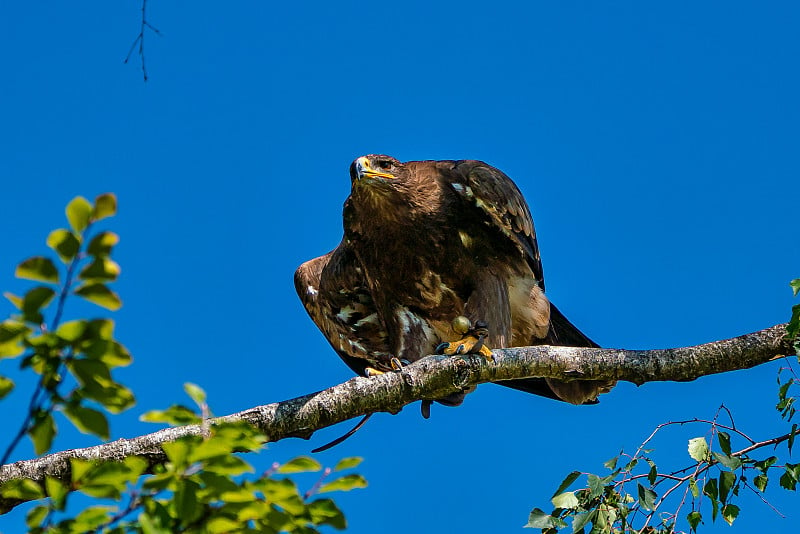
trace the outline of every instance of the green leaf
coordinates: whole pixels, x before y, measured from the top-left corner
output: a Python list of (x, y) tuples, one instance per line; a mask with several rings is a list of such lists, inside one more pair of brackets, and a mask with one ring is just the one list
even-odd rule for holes
[[(162, 525), (161, 509), (158, 509), (149, 513), (146, 511), (140, 514), (137, 520), (141, 527), (142, 534), (171, 534), (170, 529)], [(156, 506), (160, 506), (158, 503)]]
[(223, 475), (236, 476), (248, 472), (254, 472), (253, 466), (236, 456), (232, 455), (223, 455), (207, 459), (204, 463), (204, 469), (208, 471)]
[(94, 282), (95, 281), (113, 281), (117, 279), (121, 271), (120, 266), (115, 262), (109, 258), (104, 256), (100, 256), (95, 258), (93, 262), (83, 268), (77, 277), (81, 280)]
[(12, 391), (16, 384), (10, 379), (4, 376), (0, 375), (0, 399), (2, 399), (6, 396)]
[(341, 511), (331, 499), (318, 499), (309, 504), (307, 510), (311, 518), (311, 522), (315, 525), (319, 526), (324, 525), (329, 525), (339, 530), (343, 530), (347, 528), (347, 524), (344, 516)]
[(114, 292), (109, 289), (103, 283), (86, 283), (75, 289), (74, 293), (93, 303), (110, 310), (114, 311), (120, 308), (122, 304), (120, 297)]
[(702, 521), (702, 517), (700, 512), (696, 511), (693, 511), (688, 514), (686, 519), (690, 526), (691, 531), (696, 531), (698, 526)]
[(698, 462), (703, 462), (707, 460), (709, 450), (708, 445), (704, 437), (691, 438), (688, 443), (688, 452), (691, 457)]
[(794, 465), (787, 462), (784, 472), (779, 481), (781, 486), (786, 489), (791, 491), (795, 491), (798, 480), (794, 471)]
[(14, 341), (10, 342), (0, 342), (0, 359), (5, 358), (16, 357), (24, 352), (24, 348), (20, 341)]
[(54, 263), (49, 258), (38, 256), (25, 260), (18, 265), (14, 275), (18, 278), (27, 279), (49, 283), (57, 284), (59, 281), (59, 273)]
[(132, 361), (132, 357), (126, 348), (116, 341), (102, 340), (96, 340), (85, 347), (83, 351), (87, 358), (98, 360), (110, 368), (129, 365)]
[(104, 408), (113, 413), (118, 413), (132, 406), (135, 402), (133, 395), (126, 387), (116, 382), (111, 378), (109, 367), (104, 362), (92, 359), (80, 358), (69, 361), (67, 367), (83, 387), (78, 391), (81, 396), (90, 398), (102, 404)]
[(236, 519), (230, 519), (223, 516), (214, 516), (205, 523), (204, 528), (205, 531), (211, 534), (225, 534), (232, 532), (240, 531), (241, 526)]
[(191, 480), (181, 480), (173, 495), (171, 503), (175, 513), (175, 517), (180, 518), (181, 524), (187, 525), (193, 522), (199, 517), (203, 510), (203, 508), (198, 501), (198, 491), (201, 489), (199, 484)]
[(734, 521), (738, 516), (740, 511), (739, 507), (733, 504), (726, 504), (721, 511), (723, 519), (730, 525), (732, 525)]
[(104, 414), (94, 409), (78, 405), (69, 405), (63, 410), (66, 416), (81, 432), (95, 435), (104, 440), (108, 440), (110, 436), (109, 424)]
[(60, 338), (70, 343), (73, 343), (81, 339), (88, 325), (88, 321), (84, 320), (76, 320), (62, 323), (56, 330), (56, 335)]
[(48, 475), (45, 480), (45, 486), (46, 492), (56, 510), (63, 510), (65, 503), (65, 499), (68, 493), (68, 488), (59, 480)]
[(653, 510), (655, 506), (655, 501), (657, 494), (652, 490), (643, 486), (641, 483), (637, 484), (638, 488), (638, 499), (641, 506), (646, 510)]
[(340, 471), (356, 467), (362, 463), (363, 459), (362, 457), (348, 457), (342, 459), (338, 462), (334, 468), (334, 471)]
[(112, 512), (117, 511), (116, 507), (110, 506), (92, 506), (82, 511), (74, 518), (74, 522), (70, 526), (71, 532), (92, 532), (102, 525), (108, 522)]
[(776, 456), (772, 456), (764, 460), (755, 462), (754, 467), (755, 467), (765, 474), (767, 473), (768, 469), (778, 461), (778, 459)]
[(166, 442), (161, 444), (161, 447), (167, 456), (169, 460), (173, 465), (175, 469), (182, 470), (186, 468), (188, 464), (188, 457), (192, 444), (195, 440), (190, 437), (185, 437), (172, 442)]
[(43, 318), (40, 310), (46, 307), (51, 301), (55, 295), (55, 291), (51, 288), (43, 286), (36, 286), (27, 292), (23, 299), (21, 310), (26, 321), (34, 323), (43, 323)]
[(758, 474), (754, 479), (754, 484), (759, 491), (764, 492), (767, 486), (768, 482), (768, 476), (763, 474)]
[(552, 498), (551, 501), (555, 508), (572, 509), (577, 508), (579, 502), (574, 492), (568, 491), (560, 494)]
[(712, 508), (712, 522), (715, 521), (718, 514), (719, 509), (718, 492), (717, 481), (714, 477), (708, 480), (703, 489), (703, 493), (708, 496), (711, 502)]
[(132, 470), (132, 464), (128, 462), (104, 462), (102, 463), (93, 463), (83, 472), (80, 480), (76, 482), (81, 492), (94, 497), (119, 499), (127, 484), (135, 481), (142, 472), (137, 470)]
[(358, 488), (363, 488), (367, 486), (367, 482), (361, 475), (355, 474), (346, 475), (321, 486), (318, 491), (318, 493), (324, 493), (334, 491), (349, 491)]
[(166, 423), (175, 426), (180, 426), (190, 424), (197, 424), (202, 422), (202, 418), (187, 407), (180, 405), (174, 405), (164, 411), (156, 410), (147, 412), (140, 417), (140, 421), (155, 423)]
[(786, 328), (788, 335), (790, 339), (796, 339), (800, 331), (800, 304), (792, 306), (792, 313), (788, 324)]
[(658, 474), (657, 466), (653, 461), (648, 459), (647, 461), (650, 466), (650, 469), (648, 473), (648, 480), (651, 486), (655, 484)]
[(528, 523), (523, 527), (528, 528), (547, 529), (552, 527), (555, 518), (538, 508), (534, 508), (529, 515)]
[(730, 456), (713, 451), (711, 454), (715, 460), (721, 464), (729, 469), (734, 470), (738, 469), (742, 465), (742, 461), (738, 457)]
[(717, 500), (719, 495), (717, 483), (717, 479), (711, 478), (706, 483), (703, 489), (703, 493), (714, 500)]
[(580, 532), (589, 521), (594, 521), (597, 516), (597, 509), (587, 513), (576, 514), (574, 517), (572, 530), (573, 534)]
[(80, 241), (73, 233), (66, 229), (61, 228), (53, 231), (49, 235), (47, 239), (47, 245), (56, 252), (64, 263), (68, 263), (78, 254), (80, 247)]
[(19, 499), (27, 501), (43, 498), (44, 494), (40, 486), (34, 481), (27, 479), (13, 479), (0, 486), (0, 495), (10, 499)]
[(606, 461), (603, 465), (607, 468), (613, 471), (616, 467), (618, 461), (618, 457), (615, 457), (611, 459)]
[(188, 382), (183, 384), (184, 390), (189, 397), (199, 406), (203, 406), (206, 402), (206, 392), (199, 386), (192, 383)]
[(76, 458), (70, 458), (71, 471), (72, 477), (72, 481), (76, 483), (81, 481), (89, 472), (95, 464), (89, 461)]
[(794, 443), (797, 433), (797, 429), (798, 425), (795, 423), (794, 425), (793, 423), (787, 442), (787, 448), (789, 453), (791, 454)]
[(732, 451), (731, 448), (731, 442), (730, 435), (725, 432), (719, 432), (718, 435), (719, 444), (721, 449), (725, 455), (730, 456)]
[(49, 507), (45, 505), (38, 505), (29, 511), (26, 516), (26, 525), (31, 529), (40, 526), (42, 522), (47, 516), (49, 512)]
[(92, 206), (90, 202), (82, 196), (78, 196), (70, 201), (66, 208), (66, 215), (69, 223), (73, 230), (79, 234), (85, 230), (89, 223), (92, 212)]
[(317, 472), (322, 469), (322, 465), (312, 458), (305, 456), (301, 456), (291, 460), (288, 462), (280, 466), (276, 471), (277, 473), (286, 474), (302, 472)]
[(700, 491), (697, 485), (697, 483), (695, 479), (690, 479), (689, 482), (689, 487), (693, 496), (695, 499), (699, 497), (700, 493)]
[(31, 329), (23, 323), (11, 319), (7, 319), (0, 324), (0, 343), (5, 343), (9, 341), (13, 341), (18, 338), (31, 331)]
[(591, 499), (598, 497), (603, 494), (605, 486), (602, 479), (594, 474), (588, 474), (587, 479), (589, 490), (590, 490), (589, 497)]
[(21, 344), (22, 338), (32, 330), (23, 322), (11, 319), (0, 322), (0, 358), (17, 356), (25, 350)]
[(56, 426), (51, 414), (40, 410), (34, 417), (34, 422), (27, 432), (33, 441), (35, 453), (39, 455), (43, 454), (49, 450), (52, 444), (52, 441), (56, 433)]
[(93, 238), (91, 240), (87, 248), (88, 253), (96, 257), (104, 257), (110, 255), (113, 247), (119, 243), (119, 236), (112, 232), (105, 231), (98, 234)]
[(792, 288), (793, 292), (793, 296), (797, 296), (800, 291), (800, 279), (795, 279), (790, 282), (790, 287)]
[(721, 471), (719, 479), (719, 497), (720, 501), (724, 504), (726, 503), (730, 492), (736, 480), (736, 476), (733, 472), (729, 471)]
[(116, 196), (112, 193), (104, 193), (96, 197), (93, 218), (95, 220), (100, 220), (104, 218), (110, 217), (115, 215), (117, 211), (117, 201)]
[(557, 496), (564, 492), (564, 490), (568, 487), (582, 474), (578, 471), (574, 471), (567, 475), (567, 476), (561, 483), (556, 491), (553, 495), (553, 497)]

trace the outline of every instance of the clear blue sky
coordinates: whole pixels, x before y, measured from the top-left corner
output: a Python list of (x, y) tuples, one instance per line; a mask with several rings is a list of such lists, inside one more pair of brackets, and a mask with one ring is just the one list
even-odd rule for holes
[[(143, 84), (138, 63), (122, 64), (138, 28), (138, 1), (120, 2), (10, 3), (0, 19), (4, 79), (0, 83), (0, 194), (3, 210), (0, 287), (20, 293), (27, 284), (12, 278), (16, 262), (44, 251), (46, 234), (64, 224), (63, 207), (72, 196), (114, 191), (121, 211), (108, 225), (121, 236), (117, 257), (124, 273), (116, 287), (126, 303), (116, 315), (119, 336), (136, 358), (118, 377), (136, 392), (138, 405), (112, 421), (113, 437), (129, 437), (156, 429), (137, 420), (142, 412), (184, 400), (181, 385), (188, 380), (204, 386), (218, 415), (319, 390), (352, 377), (305, 314), (293, 291), (292, 273), (301, 262), (334, 248), (341, 236), (341, 206), (349, 191), (348, 164), (362, 153), (388, 153), (400, 159), (484, 159), (514, 178), (532, 206), (550, 297), (576, 324), (605, 346), (633, 348), (684, 346), (737, 335), (786, 321), (792, 301), (788, 281), (800, 276), (797, 207), (800, 135), (799, 8), (791, 2), (642, 3), (638, 2), (150, 2), (150, 20), (164, 36), (146, 35), (149, 82)], [(319, 456), (331, 466), (339, 457), (360, 455), (370, 487), (338, 497), (354, 532), (517, 532), (533, 506), (547, 508), (550, 495), (569, 470), (601, 472), (603, 461), (640, 443), (660, 421), (712, 416), (722, 402), (734, 412), (738, 425), (759, 439), (779, 432), (774, 393), (777, 364), (681, 384), (620, 385), (596, 407), (573, 407), (487, 384), (455, 410), (435, 406), (431, 420), (423, 421), (415, 404), (396, 416), (380, 414), (348, 442)], [(783, 522), (753, 498), (746, 501), (737, 532), (784, 530), (799, 519), (796, 495), (772, 490), (772, 501), (792, 519)], [(321, 432), (310, 441), (290, 440), (272, 445), (254, 460), (260, 468), (304, 453), (345, 431), (351, 423)], [(686, 463), (686, 440), (703, 430), (677, 431), (657, 443), (656, 461), (677, 467)], [(29, 389), (22, 385), (0, 410), (2, 428), (16, 428)], [(97, 440), (66, 431), (56, 449), (94, 444)], [(0, 517), (0, 530), (14, 532), (22, 519)], [(102, 310), (75, 306), (67, 312), (101, 314)], [(0, 372), (10, 374), (16, 363), (3, 361)], [(753, 526), (763, 513), (767, 527)]]

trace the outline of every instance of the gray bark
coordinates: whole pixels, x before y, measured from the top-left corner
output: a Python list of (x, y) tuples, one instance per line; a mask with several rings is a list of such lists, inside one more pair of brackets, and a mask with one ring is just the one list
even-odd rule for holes
[[(293, 399), (256, 407), (210, 421), (245, 420), (256, 426), (272, 441), (293, 437), (310, 438), (315, 431), (368, 413), (381, 412), (397, 413), (407, 404), (420, 400), (441, 398), (482, 383), (526, 377), (544, 377), (565, 380), (583, 379), (628, 381), (639, 385), (651, 381), (689, 381), (707, 375), (752, 367), (794, 352), (791, 342), (785, 338), (785, 325), (777, 325), (760, 331), (734, 338), (691, 347), (649, 350), (636, 350), (542, 346), (494, 349), (494, 364), (479, 356), (429, 356), (401, 370), (369, 378), (358, 377), (325, 390)], [(160, 445), (188, 434), (202, 434), (202, 426), (191, 425), (167, 429), (130, 439), (122, 439), (89, 448), (68, 450), (33, 459), (0, 466), (0, 486), (11, 479), (26, 478), (42, 484), (47, 475), (69, 482), (70, 458), (103, 461), (118, 461), (128, 456), (137, 455), (146, 458), (152, 467), (167, 460)], [(23, 501), (0, 497), (0, 513), (5, 513)]]

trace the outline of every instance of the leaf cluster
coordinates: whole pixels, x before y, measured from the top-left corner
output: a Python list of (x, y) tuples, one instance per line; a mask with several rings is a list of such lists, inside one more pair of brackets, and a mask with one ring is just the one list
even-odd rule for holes
[[(733, 427), (733, 433), (739, 441), (745, 441), (748, 445), (737, 452), (732, 449), (731, 433), (721, 430), (717, 419), (710, 421), (693, 420), (660, 425), (657, 431), (673, 424), (701, 423), (710, 425), (710, 441), (703, 436), (689, 439), (687, 451), (693, 463), (682, 468), (669, 471), (661, 470), (650, 455), (654, 451), (640, 446), (632, 456), (621, 453), (603, 464), (611, 472), (604, 475), (585, 473), (586, 485), (575, 490), (567, 491), (583, 474), (575, 470), (565, 478), (552, 498), (553, 510), (549, 514), (536, 507), (531, 513), (527, 527), (540, 529), (549, 534), (568, 527), (571, 518), (571, 532), (578, 534), (618, 534), (639, 532), (667, 534), (676, 532), (683, 518), (691, 531), (696, 531), (708, 516), (713, 522), (720, 518), (732, 525), (742, 509), (736, 503), (742, 490), (752, 492), (766, 502), (764, 495), (770, 479), (777, 469), (781, 488), (795, 490), (800, 474), (800, 465), (789, 464), (779, 465), (777, 456), (758, 459), (749, 455), (750, 451), (785, 442), (790, 450), (789, 438), (755, 443)], [(691, 509), (688, 513), (681, 512), (686, 505)], [(621, 459), (627, 460), (624, 465), (618, 465)]]
[[(365, 487), (367, 482), (358, 474), (345, 474), (327, 481), (328, 476), (360, 465), (361, 458), (345, 458), (331, 470), (310, 457), (298, 457), (284, 464), (274, 464), (272, 468), (258, 476), (251, 476), (255, 469), (239, 453), (260, 451), (267, 440), (256, 428), (244, 421), (209, 424), (204, 436), (190, 435), (161, 445), (169, 461), (150, 470), (146, 459), (130, 456), (119, 462), (92, 462), (76, 459), (71, 460), (71, 476), (69, 485), (48, 477), (44, 488), (29, 480), (19, 480), (2, 488), (2, 496), (35, 499), (49, 496), (49, 501), (30, 510), (26, 518), (30, 533), (66, 534), (87, 532), (167, 534), (176, 532), (219, 533), (316, 533), (321, 526), (346, 529), (346, 518), (332, 499), (317, 497), (321, 494)], [(199, 387), (187, 383), (186, 390), (200, 407), (199, 414), (183, 406), (174, 406), (166, 410), (149, 412), (143, 416), (144, 421), (204, 424), (205, 394)], [(56, 515), (64, 511), (71, 491), (76, 491), (97, 499), (112, 502), (90, 506), (73, 517), (56, 520)], [(323, 471), (316, 485), (302, 494), (294, 481), (283, 475)]]
[[(256, 476), (252, 465), (241, 458), (241, 453), (261, 451), (267, 439), (254, 427), (242, 421), (211, 423), (205, 392), (198, 385), (185, 384), (185, 391), (197, 407), (178, 405), (144, 414), (141, 420), (172, 425), (199, 425), (203, 435), (188, 435), (161, 446), (169, 461), (153, 465), (145, 458), (130, 456), (120, 461), (71, 459), (67, 477), (47, 476), (42, 484), (26, 479), (11, 480), (0, 487), (0, 497), (27, 501), (48, 498), (28, 511), (26, 521), (30, 533), (82, 533), (89, 532), (166, 534), (175, 532), (232, 533), (317, 532), (324, 526), (346, 529), (346, 518), (332, 499), (321, 494), (366, 487), (362, 475), (341, 472), (359, 466), (361, 458), (344, 458), (333, 468), (324, 468), (313, 458), (299, 457)], [(5, 464), (20, 439), (28, 434), (38, 455), (49, 451), (57, 431), (54, 413), (60, 412), (78, 429), (107, 440), (110, 435), (108, 420), (100, 408), (113, 415), (134, 405), (133, 392), (112, 378), (112, 369), (132, 363), (130, 352), (114, 337), (114, 323), (110, 318), (80, 319), (62, 322), (65, 302), (73, 295), (110, 310), (117, 310), (123, 302), (108, 286), (120, 273), (119, 265), (110, 258), (118, 237), (112, 232), (91, 233), (94, 223), (116, 213), (116, 199), (112, 194), (98, 195), (93, 204), (82, 197), (74, 198), (65, 209), (69, 226), (52, 231), (46, 241), (56, 257), (35, 256), (18, 264), (16, 276), (41, 283), (20, 296), (5, 293), (18, 312), (0, 324), (0, 359), (19, 359), (21, 369), (32, 371), (39, 378), (23, 425), (8, 447), (0, 464)], [(68, 502), (75, 491), (90, 497), (97, 502), (76, 514), (69, 513)], [(311, 488), (302, 493), (288, 475), (322, 472)], [(10, 378), (0, 375), (0, 400), (12, 393), (15, 385)]]
[[(121, 299), (108, 286), (121, 273), (118, 264), (111, 259), (113, 248), (119, 240), (115, 233), (105, 231), (92, 233), (94, 223), (116, 214), (116, 197), (111, 194), (101, 194), (92, 202), (78, 196), (67, 205), (66, 212), (69, 228), (59, 228), (48, 234), (47, 243), (56, 257), (36, 256), (22, 261), (15, 270), (16, 277), (40, 282), (21, 296), (6, 292), (5, 297), (16, 307), (16, 313), (0, 323), (0, 358), (19, 358), (21, 369), (33, 371), (38, 377), (37, 385), (29, 403), (29, 413), (19, 432), (9, 445), (0, 463), (5, 463), (21, 437), (28, 434), (38, 455), (50, 450), (57, 428), (53, 413), (59, 412), (79, 430), (107, 440), (111, 434), (105, 413), (98, 408), (116, 414), (134, 405), (134, 397), (131, 391), (111, 377), (113, 369), (131, 364), (131, 354), (114, 336), (114, 322), (109, 318), (85, 319), (61, 322), (68, 295), (75, 295), (113, 311), (121, 307)], [(16, 384), (8, 377), (0, 374), (0, 400), (11, 393)]]

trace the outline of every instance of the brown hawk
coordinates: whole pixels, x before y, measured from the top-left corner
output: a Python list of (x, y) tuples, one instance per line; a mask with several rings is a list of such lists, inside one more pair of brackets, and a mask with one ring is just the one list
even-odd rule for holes
[[(343, 207), (344, 238), (332, 252), (302, 264), (295, 273), (295, 287), (308, 313), (346, 364), (359, 375), (387, 371), (438, 351), (446, 353), (479, 352), (491, 358), (488, 348), (536, 345), (598, 346), (565, 318), (545, 297), (543, 272), (530, 211), (519, 189), (505, 173), (479, 160), (402, 162), (385, 155), (369, 155), (357, 158), (350, 167), (352, 190)], [(509, 387), (576, 404), (593, 403), (614, 384), (606, 381), (561, 381), (539, 377), (499, 382)], [(436, 400), (447, 405), (461, 404), (465, 392)]]

